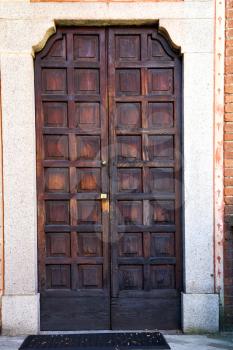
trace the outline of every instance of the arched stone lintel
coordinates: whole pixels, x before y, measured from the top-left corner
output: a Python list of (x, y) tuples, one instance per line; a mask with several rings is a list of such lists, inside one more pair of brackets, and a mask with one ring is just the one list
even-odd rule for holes
[(181, 54), (181, 46), (177, 44), (172, 40), (171, 36), (168, 32), (165, 27), (160, 26), (158, 18), (157, 20), (150, 19), (144, 20), (133, 19), (125, 20), (118, 19), (120, 20), (113, 19), (115, 20), (108, 19), (110, 20), (101, 20), (95, 19), (97, 20), (79, 19), (65, 19), (63, 20), (54, 20), (53, 25), (49, 27), (45, 33), (40, 41), (36, 44), (32, 46), (32, 56), (35, 57), (35, 54), (40, 51), (44, 48), (48, 40), (52, 35), (56, 33), (56, 27), (59, 26), (108, 26), (117, 25), (121, 26), (128, 25), (137, 26), (150, 25), (154, 25), (158, 32), (162, 36), (167, 40), (170, 46), (171, 50), (177, 54)]
[(169, 44), (171, 49), (178, 55), (181, 55), (182, 51), (180, 46), (176, 44), (175, 43), (172, 39), (170, 35), (166, 29), (166, 28), (158, 26), (158, 30), (159, 34), (160, 34), (166, 39)]
[(35, 58), (35, 54), (40, 51), (44, 48), (48, 40), (52, 35), (56, 33), (56, 28), (55, 21), (53, 21), (53, 25), (49, 27), (45, 33), (40, 41), (36, 44), (32, 46), (32, 54), (33, 58)]

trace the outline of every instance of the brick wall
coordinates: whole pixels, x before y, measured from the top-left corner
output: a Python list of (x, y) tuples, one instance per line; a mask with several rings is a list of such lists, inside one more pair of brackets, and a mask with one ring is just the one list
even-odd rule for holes
[(224, 271), (225, 309), (225, 327), (233, 327), (233, 227), (231, 227), (230, 217), (233, 216), (233, 0), (226, 0), (226, 28), (225, 36), (226, 41), (225, 54), (225, 118), (224, 151), (224, 162), (225, 166), (224, 173), (224, 182), (225, 188), (224, 192), (225, 206), (225, 231), (224, 254)]

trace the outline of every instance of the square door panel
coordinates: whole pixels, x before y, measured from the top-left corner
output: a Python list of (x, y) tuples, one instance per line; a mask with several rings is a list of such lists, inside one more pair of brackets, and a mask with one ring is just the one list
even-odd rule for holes
[(100, 192), (101, 190), (101, 170), (98, 168), (78, 168), (77, 171), (77, 192)]
[(140, 60), (141, 55), (140, 48), (140, 35), (117, 35), (116, 38), (116, 60), (125, 61), (136, 61)]
[(122, 290), (142, 290), (143, 288), (143, 270), (142, 266), (138, 265), (122, 265), (120, 266), (119, 267), (119, 289)]
[(174, 126), (173, 111), (173, 104), (171, 103), (161, 103), (158, 102), (154, 103), (149, 103), (149, 127), (156, 128), (170, 128)]
[(102, 234), (100, 233), (79, 233), (77, 234), (78, 244), (78, 253), (77, 251), (78, 256), (83, 257), (81, 256), (94, 257), (101, 257), (102, 255)]
[(99, 94), (99, 71), (98, 69), (94, 69), (80, 68), (81, 69), (76, 69), (74, 73), (74, 78), (75, 92), (78, 94)]
[(149, 177), (149, 183), (150, 191), (153, 192), (174, 192), (174, 172), (173, 168), (150, 168), (149, 171), (150, 176)]
[(140, 95), (141, 91), (141, 86), (140, 69), (117, 69), (116, 72), (116, 91), (117, 95)]
[(78, 287), (81, 289), (101, 289), (103, 286), (103, 271), (102, 265), (79, 265), (78, 268)]
[(118, 103), (117, 106), (117, 127), (120, 128), (131, 128), (129, 129), (136, 128), (141, 128), (141, 107), (140, 103)]
[(174, 273), (174, 266), (166, 265), (158, 265), (154, 266), (151, 266), (150, 272), (151, 280), (151, 288), (154, 289), (171, 289), (175, 288), (175, 285), (174, 280), (175, 282)]
[(121, 192), (141, 192), (142, 190), (142, 173), (141, 169), (135, 168), (118, 168), (118, 191)]
[(141, 136), (118, 136), (117, 138), (118, 156), (118, 160), (123, 161), (131, 161), (140, 160), (141, 158)]
[(66, 36), (64, 35), (63, 34), (62, 38), (57, 39), (53, 44), (46, 55), (41, 59), (47, 60), (45, 59), (62, 60), (66, 60)]
[(150, 60), (159, 59), (161, 59), (172, 60), (172, 59), (165, 50), (161, 43), (157, 40), (156, 39), (152, 39), (152, 36), (148, 36), (148, 56)]
[(172, 94), (173, 92), (173, 70), (171, 69), (164, 69), (160, 68), (162, 69), (149, 69), (148, 72), (148, 90), (149, 94)]
[(151, 237), (150, 248), (151, 257), (172, 257), (175, 255), (174, 246), (175, 242), (174, 241), (174, 233), (151, 233)]
[(45, 68), (43, 69), (42, 70), (42, 91), (43, 93), (52, 94), (65, 94), (67, 91), (67, 84), (66, 69), (57, 68), (59, 69), (51, 68)]
[(93, 102), (79, 102), (81, 103), (76, 103), (75, 118), (75, 127), (80, 128), (78, 129), (88, 130), (93, 129), (100, 128), (100, 107), (99, 103)]
[(98, 136), (77, 136), (77, 158), (83, 160), (92, 160), (92, 161), (101, 159), (100, 158), (100, 137)]
[(74, 35), (74, 40), (73, 44), (74, 50), (74, 60), (85, 61), (95, 61), (95, 62), (99, 60), (99, 36), (97, 35)]
[(57, 264), (59, 265), (47, 265), (46, 268), (46, 288), (49, 289), (70, 289), (71, 287), (71, 270), (70, 265), (63, 265)]
[(121, 225), (133, 225), (142, 224), (142, 202), (140, 201), (118, 201), (118, 210), (117, 214), (118, 218), (118, 223)]
[(67, 201), (62, 201), (56, 200), (58, 201), (54, 201), (50, 200), (52, 201), (45, 201), (46, 219), (46, 224), (52, 224), (56, 225), (69, 224), (69, 202)]
[(44, 121), (44, 125), (47, 127), (67, 127), (67, 104), (62, 102), (45, 102), (43, 103)]
[(68, 159), (68, 137), (65, 135), (45, 135), (44, 138), (44, 147), (45, 159), (52, 159), (56, 160), (57, 159), (64, 160)]
[(158, 200), (156, 201), (151, 201), (151, 218), (152, 224), (155, 223), (166, 223), (173, 224), (175, 219), (175, 205), (174, 201), (166, 200)]
[(70, 243), (70, 233), (46, 233), (46, 253), (47, 257), (70, 257), (71, 248)]
[(125, 232), (119, 234), (119, 240), (118, 244), (119, 256), (126, 257), (139, 257), (143, 255), (143, 246), (142, 233), (129, 233)]
[(45, 191), (48, 192), (61, 192), (65, 193), (69, 192), (69, 169), (67, 168), (45, 168)]
[(166, 158), (167, 160), (171, 160), (174, 159), (174, 141), (173, 136), (167, 135), (153, 135), (148, 137), (149, 141), (149, 160), (153, 160), (157, 158), (161, 158), (159, 159)]
[(77, 206), (78, 224), (100, 224), (101, 222), (101, 205), (100, 201), (92, 201), (78, 200), (77, 202)]

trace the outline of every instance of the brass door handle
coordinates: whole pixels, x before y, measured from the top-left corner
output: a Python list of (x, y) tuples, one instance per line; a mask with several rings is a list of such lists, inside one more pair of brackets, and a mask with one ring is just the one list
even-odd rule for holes
[(101, 193), (100, 195), (100, 199), (107, 199), (107, 197), (108, 197), (106, 193)]

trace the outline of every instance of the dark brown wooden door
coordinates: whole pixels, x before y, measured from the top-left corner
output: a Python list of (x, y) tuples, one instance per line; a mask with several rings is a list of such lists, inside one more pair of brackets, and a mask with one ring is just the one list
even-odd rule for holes
[(180, 173), (181, 169), (180, 143), (181, 95), (181, 60), (161, 34), (154, 28), (60, 28), (36, 57), (35, 68), (37, 151), (39, 267), (39, 286), (41, 297), (41, 330), (117, 329), (171, 329), (180, 327), (181, 255), (180, 211), (181, 205)]
[(112, 314), (112, 328), (117, 329), (149, 329), (153, 328), (168, 329), (179, 327), (181, 278), (180, 273), (180, 255), (181, 251), (180, 232), (180, 169), (181, 165), (180, 152), (180, 101), (181, 81), (180, 62), (161, 35), (153, 29), (130, 29), (118, 28), (109, 30), (109, 102), (111, 158), (111, 174), (110, 178), (111, 194), (112, 288), (111, 300)]

